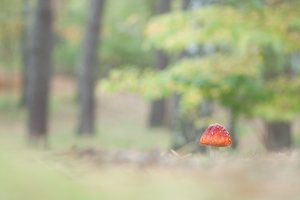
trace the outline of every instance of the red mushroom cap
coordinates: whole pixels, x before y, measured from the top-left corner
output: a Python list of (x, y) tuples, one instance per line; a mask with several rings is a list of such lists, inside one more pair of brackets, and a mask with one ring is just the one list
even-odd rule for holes
[(217, 124), (212, 124), (206, 129), (202, 135), (199, 140), (199, 144), (214, 146), (219, 147), (223, 147), (231, 145), (231, 138), (227, 130), (221, 125), (216, 123)]

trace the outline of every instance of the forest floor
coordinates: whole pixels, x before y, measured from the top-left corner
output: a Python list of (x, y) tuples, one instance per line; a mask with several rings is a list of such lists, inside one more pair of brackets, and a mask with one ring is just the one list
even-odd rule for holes
[(278, 153), (266, 153), (259, 143), (259, 134), (251, 134), (252, 129), (246, 126), (241, 129), (244, 135), (241, 145), (248, 148), (240, 148), (238, 152), (233, 152), (229, 149), (212, 149), (206, 154), (191, 154), (187, 152), (175, 152), (169, 149), (170, 135), (166, 129), (148, 129), (146, 125), (147, 117), (147, 103), (136, 97), (126, 94), (110, 96), (99, 93), (97, 128), (97, 136), (92, 138), (79, 138), (76, 134), (77, 111), (74, 89), (74, 82), (66, 77), (56, 77), (52, 89), (50, 124), (50, 149), (44, 150), (36, 148), (29, 148), (26, 143), (26, 112), (18, 107), (18, 99), (16, 92), (10, 93), (6, 92), (0, 94), (0, 199), (7, 200), (61, 200), (131, 199), (168, 199), (172, 200), (191, 199), (217, 200), (270, 199), (284, 199), (295, 200), (300, 199), (300, 191), (298, 187), (300, 183), (300, 151), (296, 149), (290, 151)]

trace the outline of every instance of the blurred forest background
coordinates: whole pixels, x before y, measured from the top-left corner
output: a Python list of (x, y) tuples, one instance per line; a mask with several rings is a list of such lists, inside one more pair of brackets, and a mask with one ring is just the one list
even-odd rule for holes
[[(229, 0), (91, 0), (84, 1), (68, 0), (0, 0), (0, 178), (0, 199), (10, 200), (61, 199), (220, 199), (299, 199), (300, 193), (294, 185), (300, 184), (300, 124), (300, 0), (251, 0), (247, 1)], [(199, 137), (211, 123), (220, 123), (226, 127), (232, 138), (232, 147), (217, 149), (198, 145)]]

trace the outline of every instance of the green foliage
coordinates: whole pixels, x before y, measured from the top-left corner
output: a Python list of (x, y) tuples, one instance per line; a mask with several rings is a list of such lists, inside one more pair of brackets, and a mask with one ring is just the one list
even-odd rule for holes
[[(182, 60), (175, 62), (162, 72), (158, 73), (146, 71), (142, 73), (138, 72), (118, 71), (118, 77), (115, 81), (113, 73), (105, 84), (121, 90), (128, 89), (148, 97), (157, 98), (175, 93), (182, 95), (182, 106), (187, 111), (194, 109), (205, 99), (217, 102), (230, 110), (236, 116), (242, 114), (257, 115), (266, 119), (279, 118), (287, 118), (298, 113), (299, 108), (297, 103), (300, 99), (295, 93), (298, 86), (297, 78), (291, 78), (283, 84), (281, 79), (286, 80), (282, 75), (287, 74), (289, 62), (289, 55), (300, 50), (300, 9), (298, 1), (270, 1), (263, 3), (259, 1), (251, 1), (247, 3), (232, 1), (226, 1), (222, 5), (218, 4), (202, 7), (196, 10), (183, 12), (178, 10), (166, 15), (154, 17), (151, 19), (145, 32), (147, 37), (146, 46), (163, 49), (174, 55), (179, 54), (192, 46), (199, 50), (209, 46), (212, 50), (197, 57), (186, 57)], [(129, 85), (127, 77), (131, 80)], [(282, 115), (283, 111), (287, 116)]]
[[(151, 2), (145, 0), (141, 1), (137, 0), (117, 1), (111, 0), (106, 2), (104, 13), (104, 20), (102, 24), (101, 42), (99, 44), (99, 50), (98, 54), (101, 58), (101, 67), (99, 67), (101, 74), (113, 67), (119, 67), (129, 65), (148, 66), (151, 61), (151, 56), (147, 50), (142, 46), (142, 42), (144, 39), (143, 31), (147, 20), (151, 12)], [(57, 64), (57, 70), (64, 72), (72, 72), (77, 64), (81, 49), (81, 41), (86, 23), (88, 4), (86, 1), (76, 1), (68, 0), (61, 3), (57, 13), (56, 43), (57, 45), (55, 49), (55, 57)]]
[(103, 54), (102, 61), (110, 66), (116, 67), (121, 66), (132, 65), (136, 65), (142, 67), (148, 66), (151, 61), (151, 54), (144, 48), (142, 44), (145, 38), (143, 32), (147, 21), (149, 17), (152, 13), (151, 1), (143, 0), (129, 0), (125, 1), (108, 1), (106, 15), (105, 20), (103, 37), (101, 50)]
[[(125, 65), (135, 65), (143, 67), (149, 66), (152, 61), (152, 54), (141, 44), (144, 40), (144, 28), (149, 17), (152, 13), (153, 1), (142, 0), (133, 0), (121, 1), (111, 0), (106, 2), (102, 32), (102, 40), (99, 44), (99, 58), (101, 55), (101, 72), (105, 72), (112, 67), (117, 68)], [(57, 72), (73, 73), (76, 68), (81, 49), (81, 41), (85, 28), (89, 5), (87, 1), (82, 1), (67, 0), (63, 1), (58, 1), (53, 3), (54, 17), (54, 65)], [(25, 19), (22, 15), (23, 1), (19, 0), (15, 0), (12, 2), (8, 0), (2, 0), (0, 4), (0, 23), (1, 27), (0, 36), (0, 67), (10, 68), (13, 66), (20, 66), (22, 34), (22, 29), (26, 22), (26, 20), (32, 22), (36, 1), (29, 0), (29, 19)]]
[(299, 50), (300, 43), (298, 38), (299, 34), (299, 8), (290, 4), (284, 4), (276, 7), (266, 7), (262, 10), (247, 10), (241, 9), (231, 6), (206, 6), (196, 11), (182, 12), (177, 12), (157, 18), (154, 18), (150, 23), (146, 31), (151, 45), (160, 47), (170, 51), (185, 49), (189, 43), (216, 45), (218, 46), (223, 45), (231, 47), (231, 50), (236, 50), (240, 52), (244, 52), (250, 48), (256, 48), (266, 44), (274, 46), (278, 49), (288, 52)]
[(56, 15), (55, 40), (56, 45), (54, 51), (54, 56), (56, 64), (56, 70), (63, 72), (67, 72), (69, 73), (74, 71), (74, 67), (77, 65), (80, 52), (80, 42), (82, 37), (84, 25), (85, 20), (87, 12), (87, 3), (84, 1), (77, 1), (67, 0), (60, 3), (60, 7), (58, 7)]
[(2, 0), (0, 3), (0, 27), (1, 25), (0, 34), (0, 67), (3, 68), (9, 69), (16, 66), (19, 62), (19, 58), (18, 54), (20, 50), (19, 44), (22, 25), (21, 14), (22, 8), (22, 4), (20, 0), (15, 0), (13, 4), (10, 0)]
[(256, 115), (260, 116), (269, 121), (276, 120), (290, 120), (296, 117), (300, 110), (300, 106), (299, 102), (300, 98), (299, 90), (300, 86), (300, 76), (293, 77), (289, 76), (280, 76), (269, 82), (267, 82), (266, 87), (268, 91), (272, 94), (272, 98), (262, 104), (260, 104), (256, 110)]

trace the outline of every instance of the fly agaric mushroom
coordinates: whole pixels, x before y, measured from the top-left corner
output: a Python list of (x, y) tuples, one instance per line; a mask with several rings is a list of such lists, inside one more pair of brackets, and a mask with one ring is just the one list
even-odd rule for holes
[(219, 147), (225, 147), (230, 145), (231, 143), (231, 138), (228, 132), (222, 125), (215, 123), (216, 124), (211, 124), (204, 132), (200, 138), (199, 140), (199, 144), (214, 146)]

